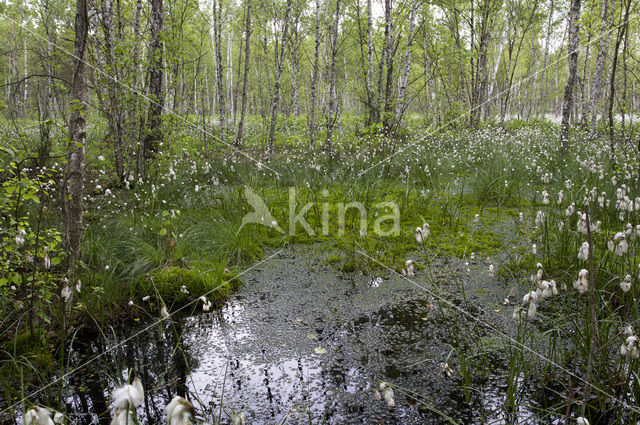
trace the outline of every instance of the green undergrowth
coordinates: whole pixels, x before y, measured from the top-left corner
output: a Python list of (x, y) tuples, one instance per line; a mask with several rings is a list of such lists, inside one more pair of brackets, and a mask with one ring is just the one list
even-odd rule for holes
[[(89, 225), (85, 234), (83, 268), (79, 278), (90, 286), (95, 298), (84, 300), (84, 306), (92, 315), (105, 316), (125, 307), (131, 299), (135, 302), (157, 291), (166, 305), (179, 304), (187, 298), (179, 289), (185, 284), (190, 295), (198, 297), (212, 288), (220, 270), (238, 272), (265, 257), (265, 253), (288, 244), (324, 243), (339, 250), (342, 259), (331, 261), (341, 271), (348, 272), (383, 267), (396, 268), (407, 260), (417, 248), (414, 229), (428, 222), (431, 232), (421, 248), (436, 256), (463, 258), (473, 253), (488, 256), (503, 248), (506, 241), (518, 236), (516, 221), (519, 210), (493, 202), (479, 201), (476, 196), (448, 185), (440, 191), (410, 188), (400, 180), (390, 180), (383, 182), (367, 182), (350, 186), (313, 184), (308, 187), (295, 187), (295, 196), (290, 194), (290, 187), (281, 183), (254, 190), (264, 201), (282, 231), (271, 227), (249, 223), (241, 229), (242, 217), (253, 210), (244, 197), (245, 184), (205, 185), (180, 191), (180, 197), (172, 196), (182, 184), (171, 182), (158, 189), (167, 201), (162, 203), (150, 198), (136, 199), (123, 192), (118, 204), (129, 204), (130, 209), (115, 208), (103, 199), (97, 199), (94, 208), (100, 205), (100, 216), (89, 214)], [(306, 205), (308, 211), (302, 216), (309, 228), (297, 222), (291, 231), (289, 219), (291, 207), (299, 215)], [(398, 206), (398, 231), (393, 233), (394, 218), (381, 219), (394, 211), (381, 205), (385, 201)], [(225, 286), (214, 298), (224, 298), (232, 288)], [(350, 203), (361, 203), (362, 211), (357, 208)], [(376, 221), (384, 234), (376, 232)]]

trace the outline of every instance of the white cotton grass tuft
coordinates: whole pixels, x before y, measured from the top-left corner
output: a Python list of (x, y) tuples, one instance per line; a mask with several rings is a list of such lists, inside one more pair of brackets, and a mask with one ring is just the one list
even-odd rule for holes
[(139, 406), (144, 400), (144, 390), (140, 379), (136, 376), (134, 371), (130, 369), (129, 376), (129, 383), (119, 388), (116, 388), (112, 393), (114, 414), (111, 425), (126, 425), (134, 423), (131, 411)]
[(204, 296), (202, 296), (198, 298), (200, 299), (198, 300), (202, 301), (203, 305), (202, 307), (203, 311), (209, 311), (211, 308), (212, 304), (213, 303)]
[(175, 396), (165, 408), (166, 417), (167, 421), (167, 425), (190, 425), (194, 423), (195, 417), (195, 410), (192, 403), (180, 396)]
[[(531, 319), (535, 317), (537, 313), (538, 304), (547, 298), (558, 295), (558, 289), (555, 280), (542, 280), (543, 274), (543, 267), (541, 263), (537, 263), (537, 272), (531, 275), (531, 281), (536, 285), (536, 290), (526, 293), (523, 297), (522, 301), (523, 305), (514, 309), (512, 317), (517, 324), (520, 325), (525, 317), (525, 316)], [(506, 298), (503, 302), (504, 306), (510, 304), (509, 298)], [(513, 293), (509, 295), (516, 295)]]
[(447, 377), (450, 377), (454, 375), (455, 371), (451, 368), (447, 362), (445, 362), (440, 364), (441, 370), (441, 374)]
[(414, 264), (413, 260), (407, 260), (402, 270), (402, 275), (407, 277), (411, 277), (415, 275), (414, 272)]
[(384, 400), (389, 408), (394, 408), (395, 406), (395, 399), (394, 392), (392, 388), (388, 383), (384, 382), (382, 382), (379, 386), (381, 392), (381, 396)]
[(579, 293), (582, 294), (586, 293), (588, 290), (589, 285), (588, 284), (588, 271), (585, 269), (581, 269), (579, 273), (578, 274), (578, 279), (573, 283), (573, 287), (578, 290)]
[(544, 299), (552, 297), (553, 295), (557, 295), (557, 291), (555, 281), (543, 281), (539, 282), (537, 292), (539, 299)]
[(586, 242), (583, 242), (578, 252), (577, 258), (583, 261), (587, 261), (589, 257), (589, 243), (585, 241)]
[(628, 247), (627, 236), (625, 232), (617, 232), (613, 237), (609, 239), (607, 245), (610, 252), (615, 252), (616, 255), (621, 256), (628, 252)]
[(61, 293), (61, 298), (66, 302), (68, 302), (72, 294), (71, 288), (67, 285), (65, 285), (62, 290)]
[(536, 267), (537, 267), (537, 273), (531, 276), (531, 281), (535, 283), (541, 280), (542, 280), (543, 274), (543, 267), (541, 263), (537, 263)]
[(161, 308), (160, 314), (163, 319), (166, 319), (170, 317), (170, 316), (167, 309), (165, 305), (164, 304)]
[(516, 324), (520, 325), (527, 314), (523, 308), (519, 307), (518, 307), (514, 309), (513, 314), (512, 316), (516, 323)]
[(577, 423), (577, 425), (590, 425), (590, 424), (589, 420), (583, 417), (578, 417), (576, 421)]
[(542, 194), (543, 198), (542, 201), (545, 205), (549, 204), (550, 200), (549, 199), (549, 195), (548, 191), (544, 190), (543, 189)]
[(130, 425), (135, 423), (132, 415), (130, 409), (118, 409), (115, 411), (110, 425)]
[(567, 208), (565, 211), (565, 215), (568, 217), (572, 216), (574, 214), (575, 208), (575, 204), (573, 203), (571, 203)]
[(528, 304), (527, 315), (529, 319), (535, 317), (537, 310), (537, 304), (539, 297), (538, 293), (536, 291), (532, 291), (528, 293), (523, 297), (523, 303)]
[(129, 385), (128, 384), (116, 389), (112, 392), (113, 406), (116, 409), (127, 408), (127, 409), (131, 407), (136, 408), (144, 401), (144, 390), (139, 377), (135, 376)]
[(578, 233), (580, 233), (587, 236), (588, 232), (587, 219), (586, 214), (580, 213), (579, 211), (579, 219), (577, 223), (577, 229)]
[(25, 413), (24, 420), (24, 425), (54, 425), (54, 422), (51, 418), (51, 411), (47, 408), (35, 405)]
[(234, 411), (234, 412), (231, 413), (231, 425), (245, 425), (248, 423), (247, 420), (247, 414), (243, 411), (242, 411), (238, 413)]
[(536, 226), (541, 227), (542, 227), (545, 221), (545, 216), (544, 212), (538, 210), (535, 221)]
[(423, 227), (417, 227), (415, 231), (415, 237), (418, 244), (423, 244), (425, 240), (429, 237), (430, 233), (430, 227), (428, 223), (423, 223)]
[(620, 349), (620, 353), (623, 357), (627, 356), (631, 358), (636, 359), (640, 358), (640, 352), (638, 349), (638, 339), (636, 335), (631, 335), (626, 338), (625, 342), (621, 345)]
[(627, 274), (624, 279), (620, 282), (620, 287), (624, 293), (630, 292), (631, 288), (632, 279), (631, 275)]
[(493, 264), (490, 264), (488, 268), (489, 273), (489, 277), (494, 277), (494, 268)]

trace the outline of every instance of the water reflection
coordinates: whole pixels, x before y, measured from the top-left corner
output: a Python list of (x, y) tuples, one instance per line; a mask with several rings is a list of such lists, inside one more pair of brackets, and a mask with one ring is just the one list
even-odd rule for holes
[[(117, 346), (81, 373), (71, 376), (66, 400), (73, 420), (80, 424), (109, 424), (109, 396), (114, 387), (124, 382), (129, 368), (136, 368), (146, 390), (145, 401), (136, 412), (144, 425), (164, 423), (164, 406), (177, 394), (193, 402), (199, 413), (212, 423), (230, 423), (230, 413), (245, 411), (251, 424), (295, 423), (313, 418), (313, 423), (401, 423), (405, 424), (444, 423), (443, 419), (424, 406), (433, 406), (461, 423), (505, 422), (499, 415), (504, 391), (490, 381), (491, 391), (474, 391), (470, 405), (464, 402), (457, 377), (443, 377), (440, 365), (451, 351), (448, 342), (451, 331), (440, 318), (431, 298), (398, 280), (386, 279), (373, 288), (365, 276), (359, 284), (351, 277), (342, 280), (329, 268), (317, 267), (314, 273), (300, 274), (293, 265), (294, 259), (282, 259), (256, 274), (219, 310), (160, 324), (121, 345), (115, 345), (145, 327), (148, 323), (129, 324), (115, 329), (109, 336), (91, 335), (71, 347), (71, 363), (78, 366), (110, 347)], [(395, 410), (373, 399), (373, 390), (383, 380), (398, 386)], [(523, 409), (521, 418), (531, 414)]]

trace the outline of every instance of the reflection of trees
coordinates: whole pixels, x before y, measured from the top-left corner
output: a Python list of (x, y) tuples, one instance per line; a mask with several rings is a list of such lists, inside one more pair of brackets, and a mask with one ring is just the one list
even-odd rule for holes
[(68, 389), (70, 404), (74, 419), (79, 424), (93, 424), (97, 416), (99, 425), (108, 425), (110, 421), (110, 394), (114, 387), (121, 385), (125, 382), (129, 368), (134, 368), (138, 374), (145, 389), (145, 401), (139, 412), (141, 423), (162, 423), (164, 419), (164, 407), (173, 396), (178, 395), (188, 398), (187, 377), (191, 369), (198, 365), (190, 356), (185, 334), (190, 332), (190, 324), (186, 325), (180, 321), (155, 325), (122, 345), (117, 344), (145, 328), (125, 329), (114, 330), (114, 336), (107, 341), (102, 338), (88, 338), (83, 341), (74, 343), (72, 352), (76, 365), (70, 368), (81, 366), (97, 355), (105, 353), (101, 358), (92, 362), (73, 375)]
[[(105, 396), (105, 389), (101, 380), (100, 380), (97, 375), (86, 380), (85, 385), (87, 392), (78, 391), (78, 396), (80, 400), (80, 404), (84, 407), (83, 412), (89, 412), (93, 411), (98, 417), (98, 423), (101, 425), (106, 425), (110, 424), (109, 406)], [(82, 423), (89, 424), (93, 422), (90, 415), (86, 415)], [(89, 403), (93, 407), (89, 409)]]

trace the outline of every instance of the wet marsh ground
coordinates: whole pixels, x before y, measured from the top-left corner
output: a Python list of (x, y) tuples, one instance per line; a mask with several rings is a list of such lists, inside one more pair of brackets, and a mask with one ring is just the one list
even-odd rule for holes
[[(0, 301), (5, 312), (1, 365), (3, 376), (0, 422), (13, 424), (33, 402), (52, 407), (79, 423), (109, 422), (113, 412), (111, 390), (126, 383), (129, 367), (142, 376), (147, 402), (137, 409), (140, 423), (162, 422), (164, 405), (176, 394), (188, 397), (207, 423), (229, 423), (243, 411), (253, 423), (561, 423), (587, 416), (593, 424), (634, 424), (639, 417), (638, 341), (635, 332), (639, 322), (640, 196), (637, 189), (637, 159), (631, 149), (619, 149), (612, 165), (605, 139), (588, 140), (577, 133), (568, 157), (560, 157), (555, 126), (543, 124), (446, 131), (423, 139), (426, 129), (414, 129), (415, 140), (386, 140), (377, 134), (343, 139), (335, 146), (339, 156), (309, 155), (304, 144), (281, 145), (267, 167), (220, 151), (201, 153), (190, 133), (174, 143), (146, 181), (128, 180), (124, 188), (114, 184), (110, 162), (89, 151), (87, 161), (97, 172), (89, 177), (81, 284), (70, 285), (61, 267), (54, 183), (28, 180), (41, 203), (24, 199), (7, 211), (32, 215), (44, 204), (43, 222), (25, 223), (24, 234), (9, 232), (11, 268), (33, 271), (34, 285), (4, 286)], [(295, 189), (294, 212), (313, 202), (305, 217), (316, 234), (311, 235), (299, 224), (292, 235), (255, 223), (242, 228), (241, 219), (253, 209), (246, 199), (247, 187), (257, 193), (286, 233), (291, 206), (291, 189)], [(373, 221), (386, 212), (375, 205), (383, 200), (395, 203), (400, 213), (398, 234), (381, 237), (371, 230)], [(361, 202), (368, 215), (364, 232), (355, 209), (340, 222), (340, 205)], [(394, 389), (393, 410), (374, 393), (383, 381)], [(69, 328), (63, 326), (64, 293), (74, 289)], [(42, 245), (47, 244), (52, 267), (44, 267)], [(428, 228), (430, 232), (418, 242), (415, 227)], [(328, 206), (328, 234), (323, 234), (325, 202)], [(37, 246), (34, 235), (40, 225), (43, 243)]]
[[(121, 349), (137, 360), (139, 371), (153, 390), (148, 391), (150, 410), (146, 423), (159, 423), (162, 419), (162, 408), (180, 387), (214, 416), (230, 421), (230, 412), (246, 412), (250, 423), (305, 423), (321, 421), (325, 423), (448, 423), (448, 418), (458, 423), (509, 423), (501, 406), (505, 389), (495, 383), (506, 373), (504, 334), (512, 334), (515, 327), (508, 312), (501, 312), (502, 302), (512, 289), (510, 282), (487, 276), (486, 260), (434, 259), (409, 279), (385, 269), (364, 273), (341, 273), (326, 260), (336, 252), (321, 245), (286, 247), (244, 276), (244, 283), (218, 311), (179, 318), (131, 340)], [(460, 332), (469, 333), (490, 351), (490, 364), (470, 363), (485, 370), (473, 377), (469, 402), (465, 401), (464, 380), (456, 363), (455, 342)], [(396, 407), (391, 409), (382, 401), (374, 400), (374, 390), (384, 381), (394, 386)], [(97, 420), (99, 402), (74, 396), (69, 399), (71, 408), (81, 413), (86, 405), (95, 413), (91, 421), (77, 417), (81, 424)], [(516, 414), (525, 424), (539, 404), (524, 392)], [(78, 344), (76, 363), (92, 356), (102, 344), (90, 343), (86, 348)], [(108, 399), (108, 377), (98, 384)], [(181, 371), (179, 357), (184, 354), (189, 366)], [(179, 349), (160, 343), (172, 340)], [(139, 324), (127, 332), (134, 332), (147, 324)], [(119, 340), (128, 333), (119, 329)], [(71, 393), (82, 393), (74, 386)]]

